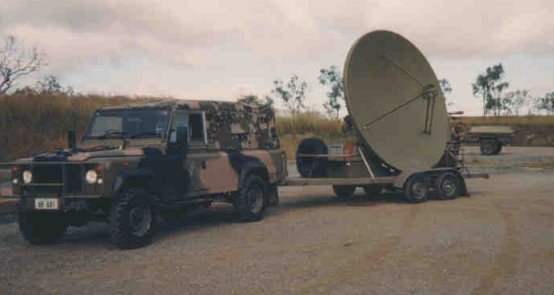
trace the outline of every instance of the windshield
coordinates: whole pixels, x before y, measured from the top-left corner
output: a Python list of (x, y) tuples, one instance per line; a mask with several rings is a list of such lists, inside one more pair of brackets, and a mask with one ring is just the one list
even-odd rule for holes
[(85, 138), (94, 138), (98, 139), (111, 138), (135, 138), (162, 137), (165, 133), (169, 120), (169, 111), (165, 109), (130, 109), (126, 110), (115, 110), (99, 111), (94, 114), (90, 125), (85, 135)]

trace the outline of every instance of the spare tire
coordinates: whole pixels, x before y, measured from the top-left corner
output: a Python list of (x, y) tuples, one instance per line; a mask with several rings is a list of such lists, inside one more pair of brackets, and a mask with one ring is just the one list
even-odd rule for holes
[(314, 177), (324, 177), (326, 174), (326, 170), (328, 159), (327, 157), (317, 157), (301, 156), (304, 155), (326, 155), (328, 152), (328, 148), (322, 140), (318, 138), (309, 138), (302, 140), (297, 149), (296, 154), (296, 163), (297, 169), (300, 175), (307, 178)]

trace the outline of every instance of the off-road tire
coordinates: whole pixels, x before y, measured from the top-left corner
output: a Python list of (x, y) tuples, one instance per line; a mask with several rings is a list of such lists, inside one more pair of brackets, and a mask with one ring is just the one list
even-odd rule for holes
[(347, 198), (352, 196), (356, 188), (355, 186), (347, 185), (333, 185), (332, 187), (334, 192), (336, 196), (343, 198)]
[(421, 203), (427, 201), (428, 197), (428, 184), (424, 176), (419, 174), (415, 174), (409, 177), (404, 186), (404, 194), (407, 201), (411, 203)]
[(500, 151), (499, 145), (501, 144), (496, 141), (497, 140), (486, 139), (480, 141), (480, 150), (483, 155), (495, 155), (499, 153)]
[[(119, 248), (124, 249), (130, 249), (142, 247), (150, 244), (155, 233), (157, 224), (157, 215), (154, 209), (155, 201), (145, 190), (139, 189), (128, 189), (122, 193), (112, 204), (110, 216), (111, 239), (113, 244)], [(141, 223), (140, 225), (135, 224), (137, 221)], [(142, 212), (142, 220), (140, 212)]]
[(383, 188), (382, 186), (377, 184), (372, 184), (374, 185), (369, 185), (363, 186), (364, 191), (367, 197), (373, 197), (378, 195), (382, 192)]
[(251, 174), (246, 177), (242, 186), (236, 194), (233, 204), (235, 213), (239, 221), (246, 222), (258, 221), (263, 217), (269, 202), (268, 185), (261, 177), (255, 174)]
[(279, 205), (279, 198), (278, 189), (277, 185), (273, 184), (272, 184), (268, 186), (268, 206), (271, 207), (275, 207)]
[(24, 239), (30, 243), (36, 245), (48, 244), (62, 241), (68, 226), (64, 218), (63, 213), (57, 212), (49, 212), (29, 210), (22, 205), (18, 205), (18, 219), (19, 229)]
[(435, 182), (435, 190), (438, 199), (443, 200), (448, 200), (455, 199), (460, 193), (461, 189), (461, 185), (459, 177), (455, 173), (449, 172), (441, 173), (437, 178)]

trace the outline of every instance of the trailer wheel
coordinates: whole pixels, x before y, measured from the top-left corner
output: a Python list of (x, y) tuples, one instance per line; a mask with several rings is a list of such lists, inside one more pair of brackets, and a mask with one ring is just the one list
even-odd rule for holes
[(457, 175), (451, 172), (447, 172), (439, 175), (436, 180), (435, 185), (435, 190), (437, 193), (437, 197), (442, 200), (448, 200), (455, 199), (459, 195), (460, 189), (460, 183), (459, 179)]
[(383, 189), (382, 185), (374, 184), (372, 185), (367, 185), (363, 187), (367, 197), (372, 197), (377, 195), (381, 193)]
[(426, 201), (428, 197), (428, 185), (423, 175), (415, 174), (410, 177), (406, 182), (404, 186), (404, 194), (406, 199), (411, 203), (421, 203)]
[(480, 150), (483, 155), (495, 155), (499, 153), (501, 148), (500, 144), (495, 140), (489, 139), (485, 139), (480, 141)]
[(502, 150), (503, 145), (501, 144), (503, 143), (499, 142), (497, 148), (495, 155), (496, 153), (496, 155), (500, 154), (500, 153)]
[(333, 190), (336, 196), (340, 197), (344, 197), (344, 198), (352, 196), (356, 188), (355, 186), (345, 185), (333, 185)]

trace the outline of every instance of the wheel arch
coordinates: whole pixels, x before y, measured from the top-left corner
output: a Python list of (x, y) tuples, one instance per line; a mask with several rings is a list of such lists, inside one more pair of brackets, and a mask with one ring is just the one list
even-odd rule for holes
[(115, 198), (123, 191), (129, 187), (133, 187), (142, 188), (148, 191), (152, 190), (154, 184), (155, 174), (154, 170), (150, 168), (133, 168), (122, 171), (118, 174), (113, 184), (111, 196)]

